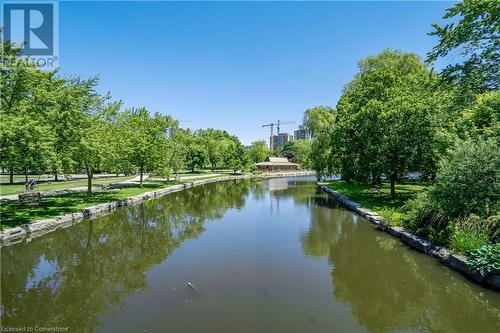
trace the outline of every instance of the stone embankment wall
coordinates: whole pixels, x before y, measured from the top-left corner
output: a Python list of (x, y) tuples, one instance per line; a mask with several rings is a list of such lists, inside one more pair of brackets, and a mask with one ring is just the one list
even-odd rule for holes
[(325, 192), (331, 195), (350, 210), (364, 217), (369, 221), (377, 226), (378, 229), (389, 233), (403, 242), (412, 248), (431, 256), (436, 259), (441, 263), (463, 274), (473, 281), (494, 289), (500, 290), (500, 275), (494, 274), (490, 274), (483, 278), (478, 272), (474, 271), (468, 266), (466, 257), (460, 255), (451, 253), (451, 251), (445, 247), (436, 245), (426, 239), (413, 234), (409, 231), (401, 227), (393, 227), (385, 224), (383, 218), (376, 213), (362, 207), (358, 204), (352, 201), (347, 197), (323, 185), (318, 184), (319, 188)]
[(81, 222), (85, 218), (91, 219), (111, 212), (121, 207), (136, 205), (148, 200), (193, 187), (218, 182), (232, 180), (256, 178), (266, 179), (267, 178), (314, 175), (316, 173), (309, 171), (301, 171), (297, 172), (269, 173), (256, 175), (228, 176), (190, 182), (178, 185), (174, 185), (153, 191), (148, 192), (121, 200), (107, 203), (100, 204), (83, 209), (81, 212), (70, 213), (50, 219), (38, 220), (16, 227), (5, 230), (0, 233), (0, 247), (10, 245), (41, 236), (61, 228), (66, 228)]

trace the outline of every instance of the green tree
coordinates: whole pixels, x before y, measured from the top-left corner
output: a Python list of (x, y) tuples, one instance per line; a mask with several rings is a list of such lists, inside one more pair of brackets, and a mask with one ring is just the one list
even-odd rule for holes
[(87, 175), (87, 192), (90, 196), (92, 192), (92, 179), (95, 172), (104, 164), (107, 157), (111, 152), (112, 146), (108, 140), (110, 131), (113, 125), (116, 121), (117, 113), (122, 104), (117, 102), (113, 103), (108, 101), (110, 96), (101, 96), (94, 89), (98, 82), (98, 78), (95, 77), (87, 80), (74, 79), (72, 83), (78, 89), (74, 96), (76, 106), (79, 111), (79, 121), (74, 131), (75, 139), (74, 154), (73, 158), (79, 165), (83, 166)]
[(443, 18), (453, 21), (443, 26), (433, 24), (434, 30), (428, 34), (439, 37), (438, 43), (428, 55), (428, 61), (432, 62), (449, 55), (459, 55), (462, 61), (448, 65), (441, 73), (442, 77), (448, 82), (460, 85), (466, 90), (476, 93), (498, 90), (500, 82), (500, 23), (500, 2), (492, 0), (466, 0), (456, 4), (447, 10)]
[(305, 140), (296, 140), (295, 143), (296, 150), (295, 159), (296, 163), (300, 164), (301, 167), (305, 169), (310, 169), (312, 165), (311, 156), (311, 145), (312, 147), (311, 141)]
[(498, 140), (500, 137), (500, 92), (490, 92), (482, 94), (476, 96), (476, 102), (470, 106), (464, 111), (460, 120), (458, 128), (461, 135), (466, 134), (471, 137), (475, 138), (479, 137), (488, 138), (495, 138)]
[[(121, 122), (125, 129), (128, 160), (137, 168), (140, 175), (140, 182), (142, 184), (145, 171), (164, 170), (165, 163), (172, 162), (173, 157), (176, 152), (176, 148), (171, 141), (172, 129), (178, 124), (169, 116), (164, 116), (159, 113), (157, 113), (152, 116), (146, 108), (142, 107), (137, 109), (127, 109), (121, 116)], [(165, 154), (168, 147), (170, 152), (170, 157)]]
[(50, 162), (50, 169), (54, 174), (55, 180), (58, 180), (58, 173), (69, 173), (75, 169), (76, 163), (73, 158), (75, 153), (75, 149), (78, 145), (78, 136), (76, 132), (79, 127), (81, 112), (80, 106), (81, 98), (85, 91), (84, 85), (78, 80), (59, 77), (53, 77), (51, 80), (51, 92), (53, 96), (53, 105), (48, 115), (48, 120), (55, 138), (53, 144), (54, 153)]
[(226, 147), (225, 158), (225, 162), (226, 166), (232, 169), (234, 173), (248, 169), (251, 162), (249, 154), (236, 136), (232, 136), (230, 139), (230, 143)]
[(201, 137), (195, 134), (190, 134), (187, 145), (186, 160), (186, 165), (188, 169), (194, 172), (196, 168), (203, 168), (207, 160), (207, 153), (206, 148), (203, 144)]
[(383, 174), (387, 175), (391, 183), (391, 196), (395, 197), (395, 182), (407, 172), (421, 171), (432, 172), (437, 159), (436, 143), (437, 139), (437, 124), (442, 107), (436, 87), (438, 77), (431, 73), (419, 57), (413, 54), (387, 50), (379, 55), (365, 59), (360, 62), (360, 71), (346, 88), (338, 103), (332, 139), (335, 157), (339, 159), (341, 172), (348, 179), (354, 178), (365, 181), (370, 178), (377, 180)]
[(116, 119), (109, 128), (108, 132), (105, 133), (105, 139), (110, 149), (107, 154), (105, 159), (101, 165), (103, 169), (109, 172), (118, 174), (121, 173), (128, 175), (136, 172), (136, 167), (131, 159), (130, 159), (132, 147), (130, 145), (129, 129), (127, 124), (124, 121), (124, 115), (120, 112), (116, 118)]
[(266, 142), (263, 140), (258, 140), (260, 141), (256, 141), (252, 142), (250, 147), (248, 150), (249, 155), (252, 162), (255, 163), (263, 162), (267, 157), (271, 156), (271, 152), (270, 151), (267, 147)]
[(47, 119), (48, 111), (52, 106), (50, 78), (55, 74), (51, 72), (43, 72), (26, 62), (22, 62), (18, 55), (19, 47), (9, 43), (2, 43), (2, 66), (0, 66), (0, 116), (2, 120), (0, 127), (0, 159), (2, 167), (9, 169), (11, 184), (13, 180), (13, 174), (15, 170), (24, 172), (27, 180), (29, 170), (36, 171), (43, 171), (47, 169), (49, 161), (53, 154), (53, 146), (54, 136)]
[[(186, 162), (187, 148), (188, 134), (183, 130), (177, 128), (177, 121), (174, 126), (171, 130), (170, 140), (165, 143), (167, 143), (164, 147), (164, 151), (162, 155), (167, 157), (165, 161), (166, 163), (163, 169), (165, 174), (169, 176), (172, 171), (177, 176), (179, 170), (184, 166)], [(161, 156), (159, 160), (161, 164)], [(162, 170), (162, 168), (158, 169)]]
[(230, 147), (231, 143), (231, 139), (229, 134), (225, 131), (210, 128), (208, 129), (199, 131), (201, 136), (203, 144), (207, 152), (208, 160), (210, 164), (212, 172), (215, 172), (216, 168), (225, 162), (224, 157)]
[(286, 157), (289, 161), (296, 162), (296, 155), (297, 149), (295, 141), (289, 141), (285, 143), (285, 144), (281, 149), (281, 156)]
[(328, 131), (333, 124), (335, 116), (335, 109), (331, 107), (327, 106), (318, 106), (306, 110), (304, 116), (303, 123), (305, 127), (310, 133), (313, 138), (318, 136), (322, 132)]
[(311, 157), (311, 141), (303, 140), (298, 140), (294, 141), (290, 141), (285, 144), (282, 150), (282, 156), (287, 158), (291, 161), (299, 164), (306, 169), (311, 168), (312, 164)]
[(311, 146), (311, 151), (310, 155), (311, 165), (312, 168), (316, 173), (317, 178), (320, 179), (324, 176), (331, 175), (340, 171), (339, 163), (340, 159), (334, 159), (334, 151), (338, 156), (338, 152), (332, 144), (332, 128), (329, 129), (321, 132), (312, 140)]
[(212, 137), (206, 137), (204, 140), (204, 144), (206, 148), (207, 153), (212, 172), (215, 172), (216, 167), (219, 165), (222, 160), (223, 153), (221, 144), (220, 143), (216, 138)]
[(313, 140), (310, 149), (309, 162), (305, 163), (315, 171), (319, 180), (322, 177), (330, 174), (337, 170), (336, 163), (332, 156), (334, 149), (331, 144), (331, 136), (336, 116), (336, 112), (334, 108), (327, 106), (319, 106), (305, 110), (303, 122), (306, 129), (308, 129)]

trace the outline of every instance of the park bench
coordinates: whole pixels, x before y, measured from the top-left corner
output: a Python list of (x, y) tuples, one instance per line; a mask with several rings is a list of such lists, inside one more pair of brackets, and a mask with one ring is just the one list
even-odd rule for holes
[(41, 199), (42, 197), (40, 192), (33, 192), (31, 193), (26, 193), (20, 194), (18, 195), (19, 201), (19, 203), (24, 205), (25, 201), (32, 199), (36, 199), (38, 203), (41, 203)]
[(39, 191), (37, 183), (35, 180), (29, 180), (29, 181), (25, 183), (25, 193), (21, 194), (18, 195), (19, 203), (24, 204), (25, 201), (28, 200), (32, 199), (36, 199), (39, 204), (41, 201), (41, 194)]

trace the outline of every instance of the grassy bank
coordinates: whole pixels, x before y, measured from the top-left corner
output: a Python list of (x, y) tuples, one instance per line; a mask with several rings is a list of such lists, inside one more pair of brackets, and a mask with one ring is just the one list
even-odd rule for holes
[[(79, 187), (87, 187), (87, 179), (78, 179), (80, 180), (68, 181), (56, 181), (46, 182), (38, 184), (39, 191), (44, 191), (64, 189)], [(19, 194), (24, 192), (25, 188), (25, 184), (2, 184), (0, 187), (0, 195), (6, 195)], [(136, 176), (124, 176), (120, 177), (116, 177), (96, 178), (92, 180), (92, 185), (104, 185), (113, 183), (122, 182), (133, 178)]]
[(399, 225), (403, 214), (401, 209), (407, 200), (426, 188), (427, 184), (416, 181), (408, 181), (402, 184), (396, 184), (396, 198), (390, 198), (390, 186), (388, 182), (383, 182), (378, 191), (374, 190), (373, 186), (369, 184), (349, 183), (342, 181), (331, 181), (325, 185), (348, 197), (352, 200), (358, 203), (363, 207), (371, 210), (382, 216), (390, 225)]
[(17, 200), (4, 200), (0, 202), (0, 229), (12, 228), (35, 220), (46, 219), (69, 213), (78, 212), (85, 208), (98, 204), (120, 200), (136, 195), (181, 183), (204, 180), (220, 177), (221, 176), (207, 176), (189, 180), (162, 182), (150, 183), (106, 191), (93, 193), (91, 197), (87, 197), (86, 192), (74, 193), (59, 196), (49, 197), (43, 197), (40, 204), (23, 205), (19, 204)]

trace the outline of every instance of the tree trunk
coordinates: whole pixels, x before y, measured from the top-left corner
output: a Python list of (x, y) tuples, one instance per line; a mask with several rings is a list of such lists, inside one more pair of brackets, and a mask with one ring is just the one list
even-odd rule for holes
[(140, 183), (142, 186), (143, 180), (144, 167), (142, 163), (140, 166)]
[(390, 177), (390, 188), (391, 198), (395, 198), (396, 194), (395, 189), (395, 184), (396, 176), (395, 174), (391, 174)]
[(54, 180), (57, 181), (58, 181), (58, 174), (56, 171), (54, 174)]
[(28, 169), (29, 168), (25, 167), (25, 181), (28, 182)]
[(9, 169), (9, 180), (10, 184), (13, 184), (13, 173), (14, 171), (12, 167)]
[(85, 168), (86, 170), (88, 183), (87, 190), (87, 196), (91, 196), (92, 192), (92, 178), (93, 176), (91, 167), (87, 164), (85, 164)]

